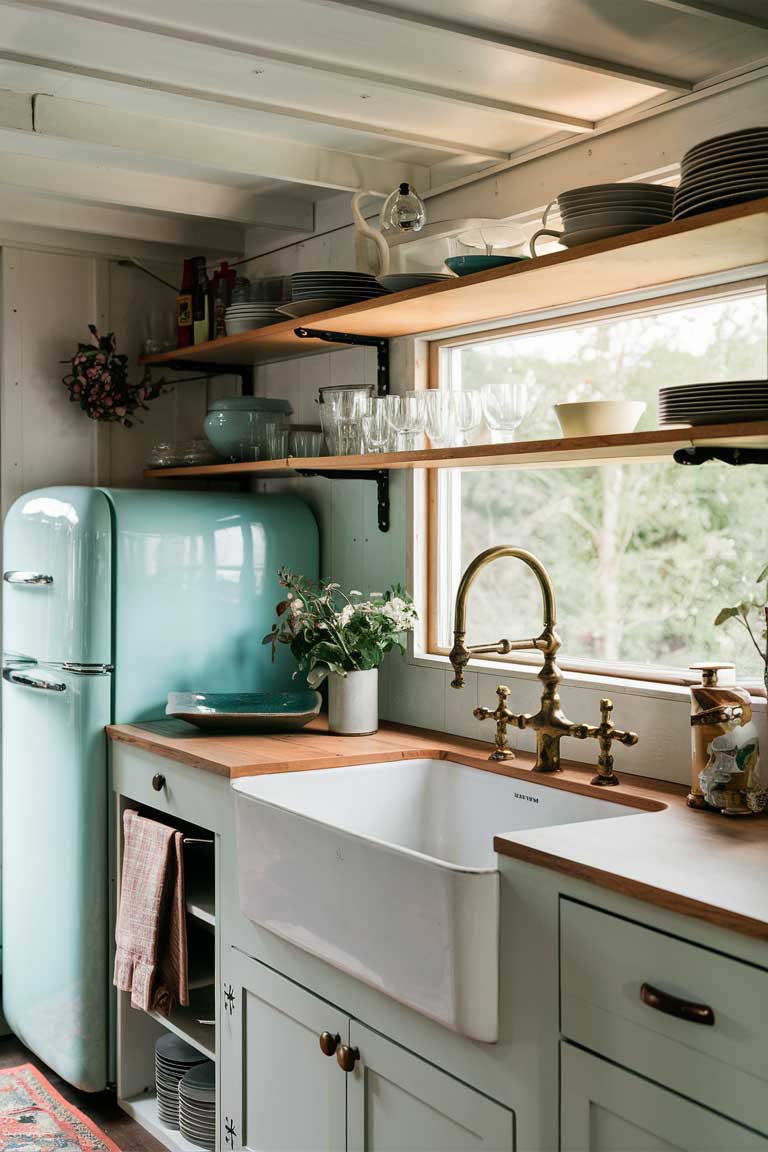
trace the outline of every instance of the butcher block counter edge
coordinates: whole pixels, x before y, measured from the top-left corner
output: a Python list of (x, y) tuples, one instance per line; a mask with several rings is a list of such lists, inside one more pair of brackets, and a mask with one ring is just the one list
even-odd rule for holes
[(271, 773), (294, 772), (425, 757), (465, 762), (477, 768), (537, 784), (572, 791), (643, 809), (642, 815), (625, 819), (571, 824), (497, 835), (494, 842), (497, 853), (600, 885), (610, 890), (756, 938), (768, 940), (768, 887), (764, 878), (768, 857), (768, 818), (740, 819), (688, 809), (685, 802), (686, 787), (638, 776), (625, 776), (620, 786), (607, 789), (590, 785), (594, 769), (570, 762), (557, 776), (531, 775), (533, 756), (521, 751), (513, 762), (497, 763), (487, 760), (490, 745), (422, 729), (384, 723), (373, 736), (345, 737), (329, 734), (324, 716), (297, 733), (254, 735), (207, 735), (176, 719), (107, 727), (109, 738), (229, 779)]

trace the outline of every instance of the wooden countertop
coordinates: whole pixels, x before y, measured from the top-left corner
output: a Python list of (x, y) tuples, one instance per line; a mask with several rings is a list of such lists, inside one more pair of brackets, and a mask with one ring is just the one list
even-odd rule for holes
[(164, 757), (233, 779), (244, 776), (308, 770), (407, 759), (417, 756), (461, 761), (484, 770), (644, 809), (642, 814), (622, 819), (580, 823), (498, 834), (494, 841), (496, 851), (615, 891), (755, 938), (768, 940), (768, 817), (728, 818), (717, 813), (695, 812), (685, 805), (686, 787), (637, 776), (626, 776), (619, 787), (607, 789), (589, 785), (595, 770), (569, 762), (557, 776), (531, 776), (532, 756), (520, 751), (514, 761), (498, 764), (487, 760), (489, 745), (426, 730), (386, 724), (373, 736), (351, 738), (329, 735), (323, 716), (298, 733), (256, 736), (206, 735), (181, 721), (170, 720), (134, 725), (110, 725), (108, 736)]

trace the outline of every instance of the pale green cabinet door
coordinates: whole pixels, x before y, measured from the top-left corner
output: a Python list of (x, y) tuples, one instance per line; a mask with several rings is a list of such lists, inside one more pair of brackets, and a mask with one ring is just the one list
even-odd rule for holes
[[(561, 1043), (561, 1152), (755, 1152), (768, 1150), (768, 1139), (676, 1094), (566, 1043)], [(721, 1107), (725, 1101), (714, 1101)]]
[(354, 1021), (350, 1022), (350, 1046), (360, 1052), (354, 1071), (348, 1074), (348, 1152), (514, 1152), (514, 1113)]
[(336, 1009), (261, 964), (231, 949), (223, 967), (224, 995), (222, 1038), (222, 1150), (246, 1149), (250, 1152), (344, 1152), (346, 1145), (346, 1076), (333, 1056), (324, 1055), (319, 1044), (320, 1033), (327, 1032), (345, 1042), (349, 1019)]

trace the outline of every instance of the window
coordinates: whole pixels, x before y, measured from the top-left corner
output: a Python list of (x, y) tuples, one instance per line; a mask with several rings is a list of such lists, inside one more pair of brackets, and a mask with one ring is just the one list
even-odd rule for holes
[[(481, 549), (504, 542), (524, 547), (538, 556), (550, 572), (556, 591), (564, 667), (626, 676), (678, 680), (691, 662), (708, 659), (735, 661), (740, 676), (761, 674), (758, 655), (741, 629), (712, 625), (718, 609), (755, 593), (755, 578), (768, 561), (768, 467), (714, 463), (686, 468), (665, 460), (562, 468), (435, 471), (431, 476), (429, 650), (443, 653), (451, 647), (454, 592), (463, 568)], [(501, 372), (528, 378), (527, 414), (517, 434), (521, 440), (560, 436), (553, 405), (559, 401), (623, 396), (647, 402), (640, 429), (657, 427), (656, 399), (659, 386), (703, 381), (767, 378), (766, 285), (752, 283), (735, 292), (673, 298), (632, 311), (618, 309), (498, 334), (438, 343), (436, 385), (456, 389), (478, 388)], [(480, 573), (470, 597), (467, 632), (471, 643), (536, 636), (540, 630), (541, 604), (536, 581), (523, 565), (501, 562)]]

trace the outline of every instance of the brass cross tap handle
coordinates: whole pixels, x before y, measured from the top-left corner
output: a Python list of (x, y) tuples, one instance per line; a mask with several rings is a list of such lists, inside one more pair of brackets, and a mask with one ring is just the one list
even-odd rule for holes
[(507, 729), (508, 725), (517, 723), (518, 717), (509, 711), (507, 707), (507, 700), (510, 692), (509, 688), (503, 685), (499, 685), (496, 690), (499, 702), (495, 710), (491, 710), (485, 707), (474, 708), (473, 714), (477, 720), (493, 719), (496, 723), (495, 747), (488, 759), (495, 761), (502, 761), (514, 758), (514, 752), (508, 745)]
[(626, 731), (621, 731), (614, 728), (612, 718), (613, 702), (607, 698), (603, 698), (600, 703), (601, 717), (601, 723), (596, 727), (590, 727), (587, 731), (587, 736), (597, 738), (599, 745), (598, 772), (591, 781), (592, 785), (607, 786), (620, 784), (619, 778), (614, 770), (614, 761), (611, 749), (614, 740), (626, 746), (637, 745), (638, 739), (637, 733)]

